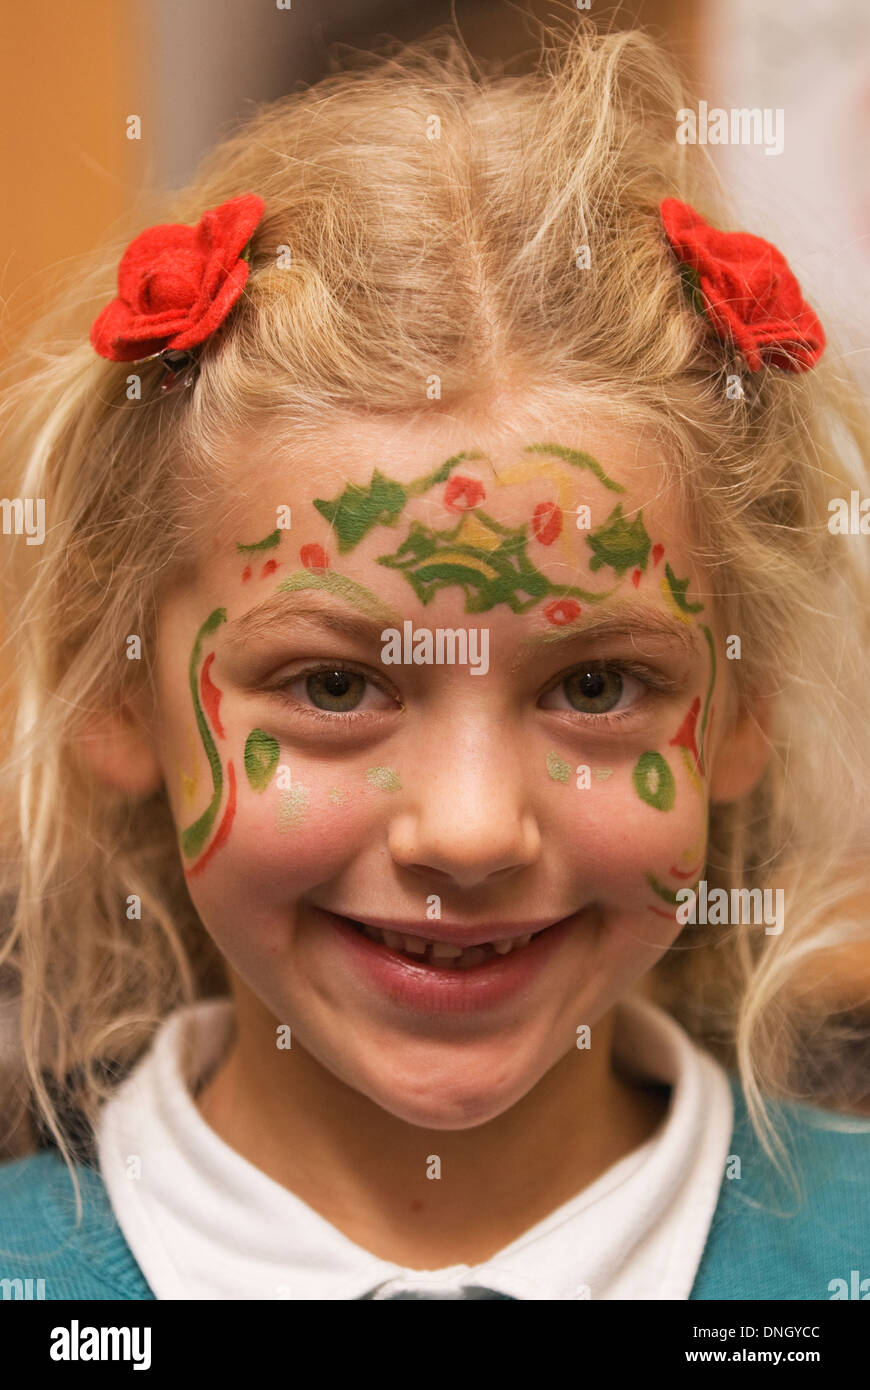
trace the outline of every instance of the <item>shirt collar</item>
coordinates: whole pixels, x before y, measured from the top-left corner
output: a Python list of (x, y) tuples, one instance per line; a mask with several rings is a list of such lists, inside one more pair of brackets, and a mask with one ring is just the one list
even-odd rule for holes
[[(734, 1117), (726, 1074), (661, 1009), (632, 998), (617, 1005), (613, 1060), (620, 1069), (672, 1086), (667, 1116), (649, 1140), (487, 1262), (428, 1271), (411, 1270), (378, 1258), (354, 1243), (301, 1200), (238, 1154), (209, 1127), (194, 1102), (188, 1078), (204, 1075), (222, 1055), (232, 1027), (232, 1002), (207, 1000), (178, 1011), (164, 1022), (150, 1051), (103, 1109), (97, 1135), (99, 1164), (117, 1218), (131, 1251), (158, 1298), (195, 1298), (324, 1300), (385, 1299), (400, 1293), (462, 1298), (461, 1289), (478, 1286), (512, 1298), (556, 1301), (626, 1297), (688, 1298), (717, 1199)], [(129, 1178), (131, 1154), (138, 1157), (140, 1178)]]

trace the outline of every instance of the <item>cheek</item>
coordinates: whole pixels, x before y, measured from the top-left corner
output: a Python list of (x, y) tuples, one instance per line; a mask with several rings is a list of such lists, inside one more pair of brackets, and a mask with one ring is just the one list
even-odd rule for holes
[(564, 789), (563, 813), (567, 810), (570, 841), (565, 850), (584, 892), (611, 911), (665, 917), (673, 921), (675, 905), (671, 897), (680, 886), (692, 886), (703, 871), (707, 829), (707, 793), (700, 773), (672, 747), (659, 752), (654, 750), (596, 771), (610, 774), (598, 782), (593, 774), (588, 788), (578, 788), (573, 780)]
[(265, 786), (252, 788), (238, 746), (227, 760), (242, 769), (236, 780), (236, 803), (232, 823), (224, 840), (200, 870), (195, 864), (187, 879), (191, 897), (206, 926), (218, 937), (249, 936), (253, 926), (264, 945), (276, 933), (284, 940), (295, 901), (324, 882), (334, 882), (376, 835), (377, 803), (360, 774), (332, 769), (296, 758), (292, 766), (281, 760)]

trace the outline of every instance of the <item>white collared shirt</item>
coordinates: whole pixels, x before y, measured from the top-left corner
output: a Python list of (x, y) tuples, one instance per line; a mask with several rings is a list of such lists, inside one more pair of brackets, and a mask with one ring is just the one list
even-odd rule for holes
[(644, 1000), (630, 998), (617, 1005), (613, 1056), (622, 1071), (672, 1086), (667, 1115), (651, 1138), (483, 1264), (419, 1272), (379, 1258), (351, 1241), (311, 1207), (225, 1144), (196, 1108), (191, 1084), (214, 1068), (232, 1036), (233, 1006), (229, 999), (207, 1000), (177, 1011), (161, 1024), (152, 1046), (101, 1111), (96, 1132), (99, 1167), (122, 1233), (157, 1299), (353, 1300), (419, 1292), (450, 1298), (473, 1285), (522, 1300), (684, 1300), (689, 1298), (719, 1194), (733, 1127), (733, 1105), (727, 1075), (665, 1012)]

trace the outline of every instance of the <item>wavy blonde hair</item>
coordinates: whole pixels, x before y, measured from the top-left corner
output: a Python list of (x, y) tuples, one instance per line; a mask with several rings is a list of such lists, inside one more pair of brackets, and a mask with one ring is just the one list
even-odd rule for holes
[[(860, 542), (828, 532), (828, 498), (868, 487), (869, 429), (837, 346), (804, 375), (763, 370), (742, 403), (725, 396), (725, 349), (711, 361), (662, 233), (659, 202), (675, 195), (726, 227), (729, 219), (704, 150), (675, 143), (675, 112), (689, 100), (665, 53), (644, 33), (600, 34), (573, 13), (542, 32), (536, 70), (513, 77), (475, 64), (451, 32), (356, 59), (309, 89), (264, 106), (207, 157), (189, 187), (149, 208), (149, 221), (196, 222), (204, 210), (248, 190), (266, 200), (246, 292), (204, 353), (196, 388), (161, 397), (154, 366), (141, 367), (142, 400), (127, 399), (128, 367), (97, 358), (86, 339), (89, 323), (111, 295), (125, 237), (80, 268), (76, 292), (37, 333), (5, 399), (0, 488), (6, 496), (45, 497), (50, 525), (41, 547), (6, 537), (4, 684), (15, 727), (0, 787), (0, 979), (18, 1039), (3, 1059), (5, 1142), (9, 1152), (52, 1141), (70, 1163), (105, 1097), (177, 1005), (227, 988), (221, 960), (189, 901), (166, 791), (143, 800), (106, 792), (86, 775), (76, 747), (91, 721), (152, 690), (156, 616), (164, 587), (177, 579), (197, 513), (207, 505), (228, 439), (265, 416), (291, 431), (322, 424), (335, 410), (418, 411), (431, 373), (440, 376), (443, 406), (456, 407), (514, 380), (551, 397), (601, 405), (629, 427), (653, 428), (694, 524), (695, 558), (710, 576), (725, 631), (742, 636), (742, 659), (727, 664), (735, 702), (776, 692), (769, 765), (757, 789), (737, 805), (711, 808), (708, 883), (785, 888), (788, 926), (779, 938), (742, 927), (683, 935), (651, 977), (656, 992), (699, 1040), (741, 1075), (753, 1120), (770, 1152), (778, 1142), (765, 1099), (792, 1096), (857, 1104), (866, 1092), (860, 1020), (807, 981), (807, 967), (867, 938), (867, 874), (859, 859), (870, 773), (870, 697), (866, 675), (870, 579)], [(141, 634), (143, 660), (124, 659), (128, 634)], [(141, 898), (141, 921), (126, 917), (129, 894)], [(591, 268), (576, 268), (578, 247), (590, 247)], [(280, 247), (292, 248), (290, 268), (277, 265)]]

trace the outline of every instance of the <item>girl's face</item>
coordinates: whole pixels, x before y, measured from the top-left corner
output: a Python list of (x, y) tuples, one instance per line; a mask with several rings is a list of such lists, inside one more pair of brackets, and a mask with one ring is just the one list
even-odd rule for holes
[(674, 894), (704, 875), (707, 819), (726, 714), (723, 646), (709, 594), (689, 561), (684, 528), (653, 452), (618, 434), (548, 420), (477, 430), (429, 418), (416, 425), (371, 420), (330, 428), (319, 445), (277, 462), (255, 441), (239, 454), (238, 491), (201, 542), (196, 581), (167, 598), (160, 615), (158, 650), (159, 747), (193, 903), (222, 954), (279, 1025), (333, 1074), (402, 1120), (429, 1128), (459, 1129), (482, 1123), (512, 1106), (591, 1029), (678, 935)]

